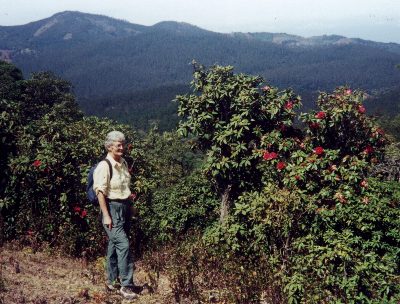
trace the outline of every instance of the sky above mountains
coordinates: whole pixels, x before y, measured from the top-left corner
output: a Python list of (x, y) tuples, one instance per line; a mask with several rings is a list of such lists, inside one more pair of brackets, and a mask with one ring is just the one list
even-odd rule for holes
[(0, 0), (0, 25), (20, 25), (46, 18), (56, 13), (67, 10), (78, 11), (104, 15), (143, 25), (152, 25), (158, 22), (170, 20), (182, 22), (187, 22), (205, 29), (220, 32), (283, 32), (307, 37), (328, 34), (334, 34), (383, 42), (393, 42), (400, 43), (400, 0), (265, 0), (118, 0), (34, 0)]

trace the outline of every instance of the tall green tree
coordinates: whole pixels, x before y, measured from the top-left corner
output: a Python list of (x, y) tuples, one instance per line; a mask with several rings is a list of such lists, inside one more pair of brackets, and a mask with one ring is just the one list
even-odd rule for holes
[(259, 186), (261, 181), (260, 171), (256, 168), (260, 158), (260, 144), (263, 136), (272, 132), (279, 137), (284, 137), (283, 133), (278, 131), (283, 129), (295, 131), (292, 127), (294, 115), (294, 109), (299, 106), (300, 100), (290, 89), (279, 93), (277, 89), (267, 86), (261, 88), (263, 81), (261, 77), (233, 73), (233, 67), (214, 66), (208, 69), (194, 62), (193, 64), (194, 70), (192, 85), (194, 90), (193, 94), (181, 95), (175, 99), (179, 102), (178, 113), (184, 119), (180, 122), (178, 132), (184, 136), (193, 135), (195, 140), (195, 146), (206, 153), (205, 171), (213, 182), (221, 200), (220, 211), (221, 222), (227, 216), (233, 200), (243, 191)]

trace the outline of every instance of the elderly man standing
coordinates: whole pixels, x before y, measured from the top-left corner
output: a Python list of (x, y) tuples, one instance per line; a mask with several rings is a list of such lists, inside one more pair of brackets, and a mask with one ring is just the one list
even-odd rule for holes
[(112, 172), (110, 172), (110, 167), (107, 161), (101, 161), (96, 168), (93, 175), (94, 181), (93, 188), (98, 198), (102, 214), (102, 222), (108, 237), (107, 260), (107, 280), (106, 285), (111, 290), (116, 290), (118, 279), (120, 280), (120, 293), (126, 298), (131, 299), (137, 296), (133, 288), (133, 262), (130, 255), (130, 249), (128, 235), (127, 237), (130, 217), (130, 205), (132, 204), (134, 197), (130, 190), (131, 175), (130, 175), (127, 164), (123, 157), (125, 142), (125, 138), (124, 134), (118, 131), (113, 131), (107, 134), (105, 142), (105, 147), (108, 153), (106, 158), (111, 165)]

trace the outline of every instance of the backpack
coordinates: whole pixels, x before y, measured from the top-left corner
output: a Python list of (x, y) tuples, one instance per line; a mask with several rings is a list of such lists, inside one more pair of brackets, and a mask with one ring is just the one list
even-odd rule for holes
[[(93, 205), (98, 205), (98, 199), (94, 190), (93, 187), (94, 182), (93, 175), (96, 168), (100, 162), (99, 162), (90, 169), (88, 176), (88, 181), (86, 190), (88, 199), (90, 203), (95, 204)], [(104, 159), (104, 161), (106, 161), (109, 167), (110, 171), (110, 180), (111, 180), (113, 173), (111, 162), (107, 159)]]

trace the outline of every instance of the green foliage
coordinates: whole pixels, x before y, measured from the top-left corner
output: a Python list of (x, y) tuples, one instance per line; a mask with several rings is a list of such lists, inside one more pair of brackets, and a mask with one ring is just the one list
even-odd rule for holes
[(138, 206), (139, 217), (146, 242), (152, 246), (175, 240), (190, 230), (202, 230), (211, 221), (215, 218), (215, 209), (216, 203), (215, 196), (207, 179), (199, 169), (203, 156), (199, 154), (193, 153), (188, 142), (180, 140), (174, 133), (166, 132), (160, 134), (152, 130), (143, 139), (143, 150), (147, 152), (144, 159), (148, 170), (146, 180), (148, 187), (148, 192), (144, 195), (143, 200)]
[(17, 88), (16, 82), (23, 79), (22, 72), (17, 68), (13, 65), (5, 62), (4, 61), (0, 61), (0, 81), (1, 85), (0, 90), (0, 100), (3, 99), (13, 99), (17, 96), (16, 92)]
[(186, 177), (167, 188), (162, 188), (154, 190), (151, 199), (147, 200), (147, 205), (140, 206), (142, 225), (153, 241), (153, 245), (156, 245), (171, 241), (175, 241), (180, 237), (192, 230), (204, 230), (217, 216), (216, 210), (219, 202), (211, 190), (211, 186), (201, 172), (196, 171), (189, 176)]
[[(263, 301), (274, 303), (397, 303), (400, 299), (400, 184), (396, 181), (384, 181), (370, 177), (371, 169), (382, 164), (383, 159), (399, 154), (396, 144), (385, 148), (388, 141), (382, 129), (365, 113), (363, 93), (342, 87), (330, 94), (322, 92), (318, 98), (317, 110), (299, 115), (305, 127), (302, 131), (293, 126), (301, 99), (290, 90), (279, 91), (271, 86), (262, 86), (262, 78), (233, 73), (231, 67), (214, 66), (210, 70), (196, 64), (193, 84), (194, 94), (178, 96), (179, 114), (184, 117), (178, 132), (191, 137), (183, 139), (170, 132), (158, 133), (154, 129), (140, 138), (130, 127), (109, 120), (83, 116), (75, 103), (70, 84), (49, 73), (40, 73), (27, 80), (21, 79), (19, 70), (7, 65), (0, 65), (0, 77), (6, 86), (0, 102), (1, 169), (3, 173), (0, 199), (2, 232), (7, 241), (16, 238), (33, 246), (49, 242), (69, 254), (98, 255), (105, 243), (97, 206), (87, 205), (85, 190), (88, 170), (104, 156), (103, 139), (110, 130), (120, 130), (126, 135), (129, 143), (125, 156), (132, 171), (132, 190), (138, 194), (137, 215), (131, 234), (136, 245), (145, 245), (156, 253), (149, 252), (148, 265), (169, 275), (175, 300), (214, 301), (230, 303), (256, 303)], [(229, 201), (230, 211), (222, 221), (218, 221), (218, 200)], [(192, 147), (197, 147), (200, 152), (193, 152)]]
[[(215, 224), (204, 236), (207, 248), (213, 248), (215, 255), (222, 259), (232, 254), (239, 259), (244, 256), (249, 264), (263, 264), (268, 273), (274, 273), (274, 281), (282, 286), (281, 294), (289, 303), (312, 302), (363, 302), (368, 300), (377, 303), (383, 300), (395, 303), (399, 298), (398, 282), (399, 244), (398, 197), (399, 183), (385, 184), (367, 179), (371, 167), (383, 159), (384, 148), (387, 141), (383, 132), (366, 114), (362, 102), (362, 93), (339, 87), (333, 94), (321, 93), (318, 101), (319, 111), (302, 114), (301, 118), (306, 125), (304, 134), (286, 127), (288, 120), (261, 136), (260, 149), (252, 151), (261, 160), (257, 168), (262, 174), (262, 180), (265, 186), (261, 192), (257, 189), (242, 193), (235, 202), (232, 212), (225, 222)], [(281, 102), (281, 107), (291, 110), (293, 103), (288, 106)], [(253, 296), (257, 297), (258, 290), (254, 284)], [(382, 192), (385, 187), (391, 190)]]
[[(6, 167), (8, 179), (3, 184), (4, 190), (0, 199), (1, 214), (4, 220), (3, 234), (6, 239), (21, 238), (39, 243), (47, 242), (58, 246), (70, 254), (80, 254), (83, 250), (96, 255), (103, 241), (97, 206), (87, 205), (86, 193), (87, 175), (91, 166), (101, 159), (104, 154), (103, 141), (107, 132), (116, 129), (123, 131), (130, 142), (137, 142), (136, 134), (127, 126), (117, 125), (114, 121), (83, 117), (73, 99), (68, 83), (48, 73), (39, 73), (30, 79), (18, 81), (17, 85), (20, 89), (18, 102), (3, 100), (1, 121), (3, 136), (2, 150), (9, 151), (3, 163)], [(133, 180), (136, 192), (142, 191), (138, 183), (142, 170), (139, 164)], [(139, 147), (130, 150), (127, 159), (130, 163), (132, 157), (140, 164)]]
[[(235, 204), (232, 214), (223, 225), (218, 225), (208, 231), (204, 238), (207, 248), (214, 248), (214, 255), (219, 259), (228, 256), (234, 256), (233, 260), (242, 261), (237, 267), (243, 266), (247, 270), (252, 269), (251, 264), (260, 265), (265, 274), (273, 273), (273, 277), (266, 277), (267, 286), (281, 286), (280, 295), (285, 298), (284, 302), (295, 303), (328, 303), (363, 302), (380, 303), (385, 300), (389, 303), (397, 303), (400, 296), (398, 285), (400, 279), (398, 268), (400, 255), (399, 212), (399, 203), (400, 187), (398, 183), (384, 183), (370, 179), (368, 191), (362, 195), (354, 196), (345, 204), (338, 204), (332, 209), (320, 208), (311, 198), (300, 191), (288, 191), (269, 184), (260, 192), (244, 193)], [(266, 292), (267, 288), (256, 289), (257, 283), (253, 282), (252, 297), (260, 296), (261, 291)], [(278, 295), (271, 294), (270, 302)]]
[(386, 116), (387, 117), (382, 117), (379, 119), (379, 123), (385, 131), (386, 131), (392, 136), (394, 141), (399, 142), (400, 142), (400, 115), (396, 115), (396, 116), (391, 118)]
[(291, 285), (300, 284), (302, 289), (292, 295), (294, 299), (310, 301), (320, 301), (324, 299), (330, 302), (343, 302), (347, 301), (381, 303), (385, 301), (395, 304), (400, 298), (398, 283), (400, 278), (398, 273), (400, 236), (398, 232), (399, 218), (399, 193), (400, 188), (398, 183), (384, 183), (369, 179), (370, 189), (362, 196), (354, 196), (346, 205), (337, 205), (334, 210), (319, 209), (315, 218), (309, 225), (309, 231), (303, 236), (293, 241), (293, 249), (295, 253), (292, 257), (293, 272), (287, 286), (289, 290)]
[(224, 218), (225, 208), (229, 209), (229, 203), (244, 190), (259, 186), (261, 177), (256, 167), (259, 162), (259, 157), (255, 151), (260, 146), (262, 135), (272, 133), (279, 128), (291, 128), (294, 115), (294, 109), (299, 106), (300, 100), (289, 90), (282, 92), (267, 86), (261, 90), (260, 86), (262, 82), (262, 78), (238, 74), (234, 74), (231, 67), (215, 66), (208, 70), (194, 62), (194, 79), (192, 83), (195, 94), (176, 96), (179, 104), (178, 114), (185, 118), (180, 123), (178, 131), (183, 137), (193, 133), (195, 137), (195, 144), (201, 150), (206, 152), (207, 157), (205, 171), (213, 181), (219, 193), (222, 197), (221, 218)]

